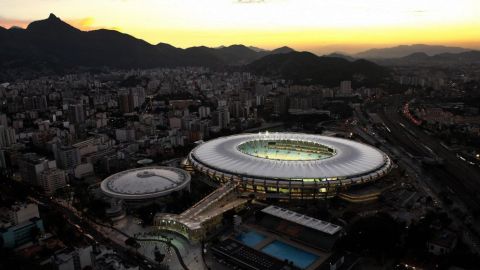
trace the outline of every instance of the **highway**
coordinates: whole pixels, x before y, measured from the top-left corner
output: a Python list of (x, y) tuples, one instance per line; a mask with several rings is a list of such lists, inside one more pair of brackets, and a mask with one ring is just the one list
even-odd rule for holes
[[(103, 224), (91, 218), (87, 217), (83, 218), (81, 213), (71, 206), (66, 204), (61, 200), (49, 200), (49, 206), (56, 206), (56, 210), (63, 212), (65, 217), (69, 223), (75, 226), (83, 236), (98, 244), (97, 240), (101, 241), (104, 245), (112, 247), (124, 261), (132, 265), (136, 265), (140, 266), (140, 269), (163, 269), (168, 268), (168, 266), (159, 264), (146, 256), (144, 256), (137, 252), (134, 252), (132, 247), (125, 246), (123, 239), (127, 239), (132, 237), (124, 232), (109, 225)], [(185, 263), (178, 248), (168, 241), (157, 238), (153, 239), (149, 239), (133, 237), (137, 242), (143, 242), (147, 241), (166, 244), (172, 248), (177, 258), (180, 267), (185, 270), (189, 270), (188, 266)], [(110, 233), (105, 234), (105, 230), (113, 232), (118, 235), (118, 238)], [(69, 220), (74, 220), (78, 223), (73, 223)]]
[(372, 123), (362, 115), (360, 109), (354, 112), (356, 119), (360, 120), (360, 125), (354, 128), (354, 132), (365, 140), (372, 144), (376, 145), (392, 157), (398, 165), (405, 169), (412, 178), (416, 181), (415, 185), (433, 199), (434, 205), (449, 213), (449, 215), (461, 230), (463, 239), (467, 245), (471, 247), (473, 252), (480, 254), (480, 236), (478, 228), (480, 228), (480, 221), (469, 218), (471, 222), (471, 226), (465, 224), (465, 219), (460, 216), (454, 207), (447, 207), (438, 195), (445, 191), (449, 192), (450, 199), (468, 215), (472, 209), (469, 204), (478, 207), (477, 201), (468, 197), (462, 196), (462, 192), (466, 192), (464, 186), (459, 185), (454, 192), (452, 188), (459, 183), (458, 176), (452, 176), (445, 168), (439, 167), (433, 167), (427, 170), (423, 167), (419, 161), (422, 156), (438, 155), (430, 146), (419, 144), (417, 131), (406, 130), (410, 125), (406, 121), (395, 109), (395, 105), (391, 104), (389, 109), (385, 108), (382, 102), (381, 107), (376, 110), (377, 114), (381, 116), (381, 121), (377, 124), (377, 128), (373, 128)]
[[(130, 265), (138, 266), (142, 269), (159, 269), (163, 267), (147, 258), (135, 253), (132, 248), (126, 247), (123, 243), (119, 244), (111, 239), (99, 229), (99, 226), (84, 216), (78, 211), (64, 201), (45, 196), (39, 193), (34, 188), (12, 179), (4, 179), (5, 182), (0, 182), (2, 185), (1, 192), (5, 192), (14, 194), (13, 189), (18, 189), (22, 187), (27, 187), (24, 189), (28, 194), (27, 199), (40, 205), (47, 208), (51, 212), (63, 218), (65, 221), (64, 225), (70, 227), (74, 230), (88, 243), (92, 245), (102, 244), (114, 250), (122, 260)], [(175, 249), (177, 256), (181, 255)]]
[(86, 240), (92, 244), (98, 244), (100, 243), (113, 249), (117, 252), (120, 258), (131, 265), (140, 266), (140, 269), (150, 269), (156, 263), (146, 261), (143, 257), (134, 255), (130, 250), (110, 239), (100, 231), (96, 227), (90, 220), (82, 217), (78, 212), (67, 207), (57, 201), (46, 198), (37, 197), (36, 199), (44, 204), (49, 206), (50, 210), (56, 211), (62, 215), (66, 222), (68, 224), (77, 230)]
[(377, 112), (387, 126), (391, 131), (385, 139), (395, 142), (395, 144), (402, 147), (414, 157), (438, 157), (444, 160), (444, 165), (440, 167), (435, 167), (427, 170), (434, 178), (445, 186), (446, 191), (457, 195), (475, 216), (480, 215), (480, 170), (461, 159), (454, 153), (445, 148), (438, 139), (431, 136), (424, 132), (421, 128), (416, 126), (411, 123), (400, 114), (398, 110), (402, 104), (402, 100), (398, 98), (390, 98), (382, 109)]

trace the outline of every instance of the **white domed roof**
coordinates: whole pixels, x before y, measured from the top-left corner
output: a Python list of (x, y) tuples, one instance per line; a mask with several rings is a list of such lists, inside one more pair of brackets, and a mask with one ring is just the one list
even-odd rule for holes
[[(273, 133), (265, 134), (242, 134), (218, 138), (204, 143), (196, 147), (190, 154), (190, 158), (193, 162), (197, 162), (203, 166), (227, 174), (264, 179), (302, 179), (351, 178), (372, 173), (390, 163), (388, 156), (376, 148), (365, 144), (350, 140), (333, 137), (299, 133)], [(279, 158), (259, 157), (241, 152), (241, 146), (247, 142), (263, 140), (273, 143), (278, 142), (299, 142), (313, 145), (319, 145), (331, 149), (332, 153), (318, 158), (305, 158), (301, 160), (283, 160)]]
[(174, 191), (183, 189), (190, 181), (190, 175), (185, 171), (177, 168), (169, 167), (160, 167), (145, 167), (128, 170), (117, 173), (106, 178), (101, 184), (101, 189), (103, 193), (109, 196), (124, 199), (145, 199), (159, 197), (169, 194)]

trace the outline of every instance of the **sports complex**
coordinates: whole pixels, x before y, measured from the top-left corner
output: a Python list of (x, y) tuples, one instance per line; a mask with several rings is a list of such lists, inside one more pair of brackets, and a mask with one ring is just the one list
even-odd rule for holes
[(255, 194), (257, 198), (302, 199), (318, 199), (332, 197), (354, 185), (360, 185), (374, 182), (388, 173), (392, 167), (392, 161), (387, 155), (375, 147), (354, 141), (340, 138), (300, 133), (267, 133), (256, 134), (242, 134), (223, 137), (202, 143), (192, 150), (188, 157), (188, 161), (195, 171), (200, 172), (221, 183), (230, 182), (238, 183), (237, 187), (241, 192)]
[[(341, 138), (299, 133), (261, 133), (259, 134), (241, 134), (223, 137), (200, 143), (190, 152), (184, 164), (186, 169), (199, 172), (219, 184), (219, 188), (182, 213), (178, 214), (157, 214), (154, 222), (159, 230), (173, 231), (192, 241), (198, 241), (203, 239), (221, 223), (223, 213), (232, 209), (241, 209), (252, 195), (259, 200), (272, 198), (281, 200), (326, 199), (338, 195), (342, 197), (344, 192), (353, 186), (367, 185), (386, 175), (392, 169), (392, 161), (387, 155), (377, 148), (358, 142)], [(317, 224), (323, 233), (323, 226), (328, 226), (327, 222), (312, 223), (312, 218), (302, 219), (301, 215), (291, 214), (295, 219), (290, 222), (311, 226)], [(280, 220), (287, 220), (287, 216), (281, 215)]]
[(181, 169), (172, 167), (152, 166), (132, 169), (123, 171), (112, 175), (103, 180), (100, 186), (102, 193), (109, 197), (123, 200), (128, 206), (133, 207), (144, 205), (169, 195), (174, 192), (180, 192), (183, 190), (189, 190), (191, 177), (189, 173)]

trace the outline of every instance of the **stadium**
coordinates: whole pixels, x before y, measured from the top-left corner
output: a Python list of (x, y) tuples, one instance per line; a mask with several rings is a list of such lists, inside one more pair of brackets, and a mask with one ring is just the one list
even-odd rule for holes
[(194, 148), (188, 156), (188, 163), (195, 171), (200, 172), (221, 183), (236, 182), (240, 191), (245, 194), (253, 194), (258, 198), (301, 199), (316, 199), (332, 197), (352, 186), (372, 183), (385, 175), (391, 170), (392, 162), (387, 155), (375, 147), (354, 141), (340, 138), (300, 133), (266, 133), (256, 134), (241, 134), (218, 138), (201, 144)]
[(189, 173), (181, 169), (170, 167), (153, 166), (151, 167), (144, 167), (133, 169), (123, 171), (112, 175), (103, 180), (100, 186), (102, 193), (109, 197), (122, 200), (129, 206), (139, 206), (169, 195), (174, 192), (179, 192), (183, 190), (189, 190), (191, 177)]

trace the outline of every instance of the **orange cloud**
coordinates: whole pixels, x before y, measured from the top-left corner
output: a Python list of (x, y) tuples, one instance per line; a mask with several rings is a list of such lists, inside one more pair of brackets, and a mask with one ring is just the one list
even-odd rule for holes
[(0, 18), (0, 26), (1, 26), (8, 29), (9, 28), (16, 26), (17, 27), (26, 28), (30, 22), (29, 20), (15, 19), (9, 19), (1, 17)]

